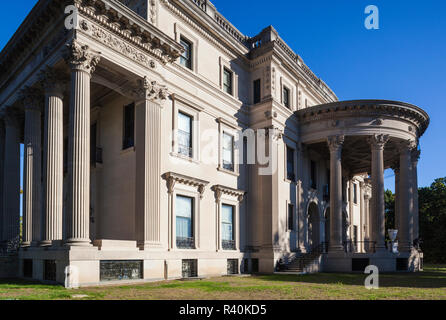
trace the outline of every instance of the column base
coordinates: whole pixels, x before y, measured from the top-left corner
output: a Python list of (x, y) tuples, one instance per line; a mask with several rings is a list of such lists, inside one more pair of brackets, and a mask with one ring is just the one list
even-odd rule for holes
[(23, 242), (21, 243), (21, 247), (30, 247), (31, 246), (31, 242), (30, 242), (26, 241), (28, 242)]
[(92, 247), (93, 245), (90, 239), (69, 239), (65, 242), (65, 246), (74, 247)]
[(345, 252), (344, 246), (342, 245), (330, 245), (328, 249), (328, 251), (329, 253), (334, 252)]

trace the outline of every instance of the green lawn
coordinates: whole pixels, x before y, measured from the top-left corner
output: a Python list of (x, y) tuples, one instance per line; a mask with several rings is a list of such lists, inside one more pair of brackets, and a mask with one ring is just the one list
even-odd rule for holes
[(367, 290), (364, 286), (365, 274), (328, 274), (324, 273), (305, 275), (277, 275), (238, 277), (223, 277), (192, 281), (169, 281), (125, 286), (95, 287), (76, 290), (67, 290), (59, 286), (51, 286), (26, 282), (20, 280), (10, 281), (0, 281), (0, 300), (11, 299), (29, 300), (33, 299), (54, 300), (69, 300), (126, 299), (149, 300), (167, 299), (226, 300), (253, 300), (280, 299), (284, 300), (307, 299), (325, 300), (330, 299), (364, 299), (368, 300), (383, 299), (439, 299), (446, 300), (446, 265), (425, 266), (425, 272), (413, 274), (380, 274), (380, 288), (376, 290)]

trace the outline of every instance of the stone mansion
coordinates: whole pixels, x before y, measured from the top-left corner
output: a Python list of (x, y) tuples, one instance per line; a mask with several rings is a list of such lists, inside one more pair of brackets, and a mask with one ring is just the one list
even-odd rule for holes
[[(375, 265), (382, 271), (416, 271), (422, 269), (422, 253), (418, 246), (417, 164), (419, 156), (418, 141), (429, 125), (429, 116), (419, 107), (404, 102), (381, 100), (339, 101), (335, 94), (281, 38), (273, 27), (268, 27), (253, 37), (244, 36), (208, 0), (39, 0), (0, 55), (0, 277), (17, 277), (84, 286), (124, 281), (131, 282), (244, 273), (303, 272), (363, 272), (366, 266)], [(385, 224), (384, 170), (389, 168), (395, 171), (397, 247), (388, 240)], [(23, 199), (22, 218), (20, 207), (20, 144), (24, 146)], [(261, 173), (269, 166), (273, 168), (268, 174)]]

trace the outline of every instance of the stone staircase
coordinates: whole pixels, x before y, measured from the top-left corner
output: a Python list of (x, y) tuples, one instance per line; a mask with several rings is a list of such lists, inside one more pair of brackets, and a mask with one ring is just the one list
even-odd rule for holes
[(305, 253), (301, 255), (297, 256), (287, 264), (283, 265), (280, 270), (280, 272), (306, 273), (312, 273), (320, 271), (322, 253), (325, 252), (325, 245), (323, 244), (315, 248), (309, 253)]

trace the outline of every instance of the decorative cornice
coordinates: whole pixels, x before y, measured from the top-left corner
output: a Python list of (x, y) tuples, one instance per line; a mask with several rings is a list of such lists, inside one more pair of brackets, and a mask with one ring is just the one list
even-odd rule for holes
[[(418, 129), (418, 137), (422, 136), (429, 125), (430, 120), (428, 114), (423, 110), (417, 106), (402, 102), (386, 100), (353, 100), (351, 101), (343, 101), (315, 106), (299, 110), (295, 113), (301, 124), (304, 124), (318, 121), (342, 119), (354, 117), (362, 117), (367, 116), (376, 118), (376, 120), (386, 118), (395, 118), (412, 122)], [(377, 122), (375, 125), (379, 125)]]
[(73, 69), (79, 71), (87, 72), (91, 75), (95, 70), (96, 65), (99, 63), (101, 53), (91, 50), (88, 45), (81, 44), (78, 40), (74, 40), (66, 45), (66, 49), (64, 53), (64, 58), (69, 66)]
[[(76, 0), (76, 5), (81, 15), (87, 17), (117, 36), (118, 37), (114, 37), (102, 30), (84, 20), (80, 22), (81, 30), (88, 33), (87, 31), (93, 31), (96, 38), (109, 45), (114, 45), (114, 48), (121, 47), (130, 48), (125, 44), (131, 44), (136, 46), (163, 62), (164, 64), (175, 61), (179, 57), (183, 51), (182, 46), (152, 25), (151, 23), (134, 12), (128, 7), (116, 0)], [(126, 41), (120, 43), (119, 38)]]
[(197, 187), (197, 189), (200, 195), (200, 198), (203, 198), (205, 187), (210, 183), (207, 181), (201, 180), (196, 178), (187, 176), (172, 172), (167, 172), (169, 173), (165, 173), (162, 177), (166, 182), (169, 194), (173, 194), (174, 190), (176, 183), (177, 183), (194, 187)]
[(246, 193), (245, 191), (231, 188), (220, 185), (215, 185), (211, 187), (211, 190), (214, 191), (215, 197), (216, 202), (219, 203), (221, 200), (222, 195), (225, 194), (231, 196), (237, 197), (238, 201), (242, 202)]

